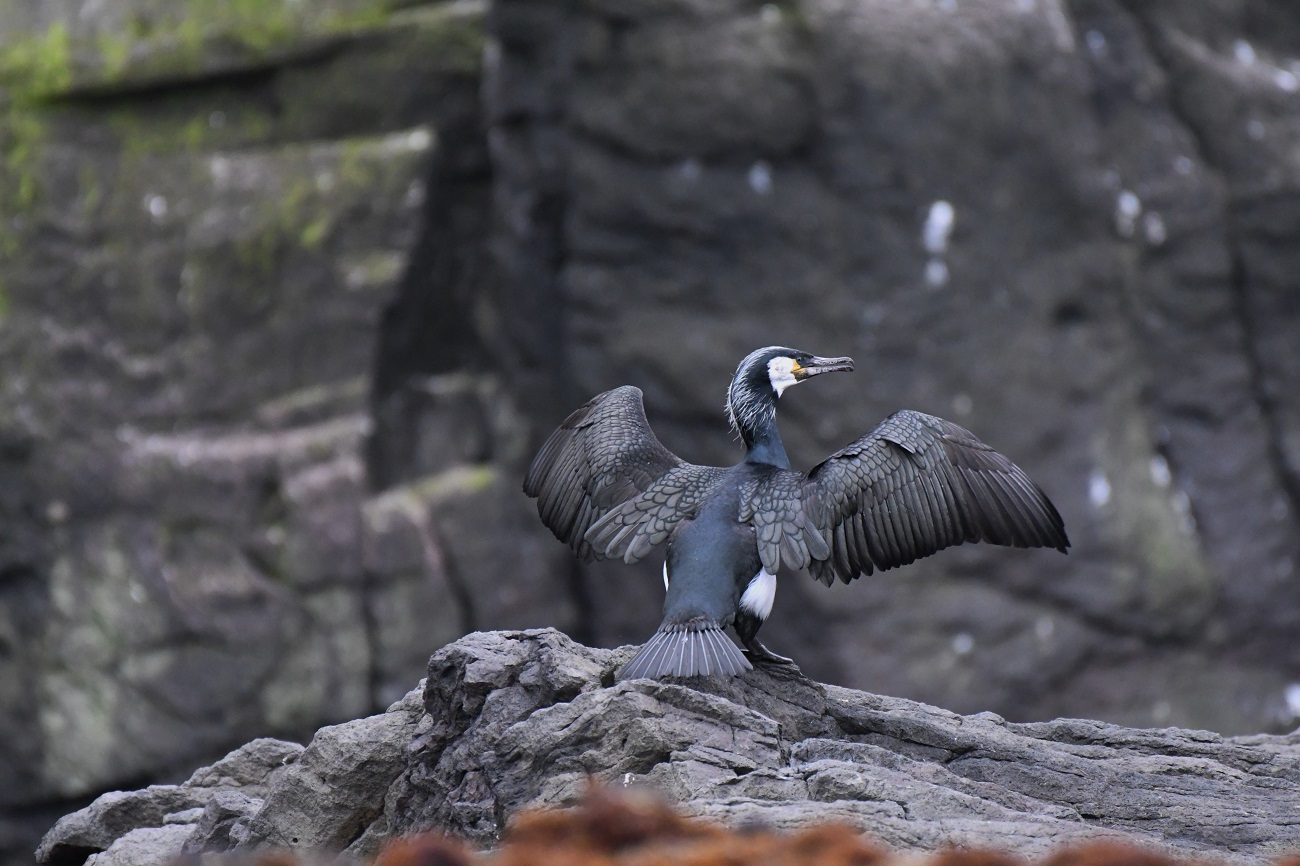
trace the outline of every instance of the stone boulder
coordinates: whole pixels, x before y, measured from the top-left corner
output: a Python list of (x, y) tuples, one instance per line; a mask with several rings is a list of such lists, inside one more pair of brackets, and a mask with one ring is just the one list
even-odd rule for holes
[(330, 850), (368, 857), (394, 835), (436, 830), (492, 846), (520, 808), (575, 802), (592, 779), (616, 786), (652, 787), (689, 813), (730, 825), (790, 829), (817, 821), (840, 820), (898, 850), (929, 851), (952, 845), (990, 847), (1034, 857), (1064, 843), (1102, 837), (1141, 843), (1178, 855), (1260, 864), (1300, 850), (1300, 736), (1226, 737), (1205, 731), (1127, 728), (1079, 719), (1015, 725), (990, 712), (967, 717), (922, 704), (815, 683), (792, 667), (759, 669), (735, 680), (614, 682), (614, 673), (633, 651), (589, 649), (552, 630), (474, 633), (435, 653), (425, 683), (381, 715), (321, 730), (304, 750), (272, 741), (255, 742), (182, 784), (108, 795), (60, 821), (41, 843), (38, 861), (59, 866), (161, 863), (183, 852), (291, 850), (305, 855)]

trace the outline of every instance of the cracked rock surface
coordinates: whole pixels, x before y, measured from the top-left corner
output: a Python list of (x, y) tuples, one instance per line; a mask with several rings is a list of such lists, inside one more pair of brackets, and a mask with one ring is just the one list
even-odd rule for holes
[[(371, 854), (391, 835), (436, 829), (491, 846), (519, 808), (573, 802), (589, 781), (653, 787), (689, 812), (735, 826), (759, 824), (786, 830), (812, 821), (841, 820), (898, 849), (933, 850), (946, 845), (985, 846), (1037, 856), (1062, 843), (1103, 836), (1139, 841), (1182, 855), (1216, 855), (1230, 862), (1264, 863), (1300, 848), (1300, 736), (1226, 737), (1200, 730), (1127, 728), (1079, 719), (1014, 725), (991, 713), (963, 716), (926, 705), (815, 683), (793, 668), (759, 669), (734, 680), (614, 682), (614, 671), (630, 658), (631, 647), (612, 651), (583, 647), (555, 630), (474, 633), (440, 650), (430, 660), (426, 683), (381, 715), (321, 730), (304, 751), (271, 740), (253, 743), (183, 784), (107, 796), (59, 822), (40, 846), (40, 862), (68, 866), (162, 862), (180, 852), (281, 849)], [(257, 773), (221, 770), (269, 751), (282, 758), (257, 762)]]

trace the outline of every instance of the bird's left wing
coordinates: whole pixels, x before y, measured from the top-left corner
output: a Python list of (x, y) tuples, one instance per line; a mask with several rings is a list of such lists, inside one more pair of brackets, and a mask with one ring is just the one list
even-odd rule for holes
[(901, 411), (884, 420), (874, 429), (809, 472), (801, 497), (806, 515), (828, 543), (830, 556), (810, 564), (812, 575), (829, 586), (836, 576), (846, 583), (863, 573), (900, 566), (959, 543), (980, 541), (1018, 547), (1050, 547), (1065, 552), (1069, 545), (1060, 514), (1040, 488), (1016, 465), (959, 425), (919, 412)]
[(616, 555), (631, 563), (665, 538), (677, 521), (692, 511), (725, 470), (686, 463), (661, 444), (651, 429), (645, 415), (642, 393), (637, 387), (625, 386), (602, 393), (571, 414), (540, 448), (525, 477), (523, 492), (538, 499), (538, 511), (544, 524), (584, 562)]

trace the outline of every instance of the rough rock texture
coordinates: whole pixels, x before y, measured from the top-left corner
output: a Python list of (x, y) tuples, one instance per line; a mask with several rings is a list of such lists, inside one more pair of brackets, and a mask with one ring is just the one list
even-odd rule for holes
[(531, 445), (592, 392), (630, 381), (645, 389), (651, 421), (669, 446), (692, 461), (735, 460), (720, 412), (723, 385), (741, 355), (769, 341), (857, 358), (859, 373), (792, 392), (781, 411), (793, 458), (806, 467), (900, 406), (935, 412), (967, 425), (1028, 469), (1062, 507), (1075, 547), (1071, 555), (964, 548), (833, 591), (784, 575), (765, 640), (820, 680), (1023, 720), (1076, 714), (1132, 724), (1181, 724), (1232, 733), (1292, 730), (1300, 718), (1300, 372), (1296, 192), (1300, 182), (1300, 9), (1290, 0), (854, 0), (456, 0), (187, 1), (9, 0), (0, 7), (0, 707), (0, 849), (26, 864), (33, 839), (59, 815), (108, 788), (165, 780), (254, 736), (296, 737), (397, 701), (436, 646), (474, 629), (555, 625), (594, 645), (642, 641), (658, 620), (660, 566), (579, 568), (539, 524), (516, 489)]
[(154, 841), (178, 852), (185, 839), (174, 837), (173, 827), (184, 827), (192, 833), (194, 824), (205, 827), (212, 838), (227, 838), (230, 830), (218, 820), (241, 811), (250, 814), (261, 805), (271, 786), (305, 751), (298, 744), (264, 738), (250, 742), (214, 764), (194, 772), (187, 781), (178, 785), (158, 785), (134, 792), (112, 792), (102, 795), (86, 808), (61, 819), (37, 852), (38, 859), (59, 863), (80, 862), (91, 857), (111, 861), (116, 855), (111, 849), (131, 848), (130, 858), (138, 857), (137, 846), (149, 831), (163, 831), (166, 836), (153, 836)]
[[(1037, 856), (1062, 843), (1106, 836), (1147, 843), (1184, 855), (1215, 855), (1229, 862), (1263, 863), (1300, 849), (1300, 739), (1294, 735), (1227, 738), (1206, 731), (1133, 729), (1078, 719), (1014, 725), (991, 713), (963, 716), (918, 703), (817, 684), (793, 669), (752, 672), (737, 680), (612, 683), (615, 669), (630, 658), (631, 647), (613, 651), (585, 648), (553, 630), (473, 633), (431, 657), (427, 682), (384, 714), (322, 730), (292, 763), (267, 775), (200, 771), (183, 785), (106, 796), (59, 823), (43, 841), (38, 857), (42, 863), (102, 866), (154, 862), (185, 852), (286, 849), (369, 855), (392, 834), (434, 829), (492, 845), (515, 812), (527, 805), (572, 803), (592, 777), (615, 785), (652, 786), (692, 813), (733, 825), (790, 829), (813, 821), (842, 820), (900, 850), (931, 850), (948, 845), (975, 845)], [(222, 762), (278, 750), (285, 744), (261, 740)], [(219, 820), (236, 814), (234, 830)]]

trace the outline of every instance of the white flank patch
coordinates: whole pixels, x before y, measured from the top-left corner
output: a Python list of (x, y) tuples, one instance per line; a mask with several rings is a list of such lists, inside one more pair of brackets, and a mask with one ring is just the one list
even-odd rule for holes
[(766, 620), (769, 616), (773, 607), (776, 588), (776, 576), (763, 570), (752, 578), (742, 596), (740, 602), (740, 608), (756, 616), (761, 620)]
[(666, 558), (663, 567), (663, 580), (666, 592), (669, 587), (669, 580), (667, 564)]
[(768, 363), (768, 369), (770, 382), (778, 397), (782, 395), (783, 391), (788, 387), (798, 382), (793, 372), (795, 361), (791, 357), (782, 356), (771, 359)]

